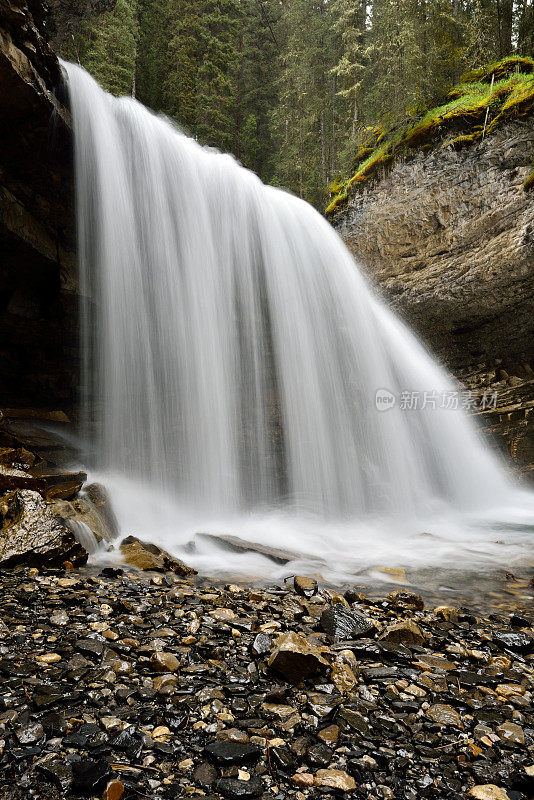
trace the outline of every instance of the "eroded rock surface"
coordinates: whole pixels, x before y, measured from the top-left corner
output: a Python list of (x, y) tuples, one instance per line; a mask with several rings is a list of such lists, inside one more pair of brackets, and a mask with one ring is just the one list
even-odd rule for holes
[(530, 120), (508, 123), (477, 144), (458, 151), (436, 147), (405, 162), (397, 161), (391, 170), (352, 196), (345, 210), (339, 212), (333, 222), (372, 280), (377, 284), (388, 301), (475, 396), (496, 393), (497, 405), (478, 417), (486, 431), (498, 439), (509, 456), (527, 475), (534, 474), (534, 433), (532, 415), (534, 395), (534, 195), (521, 188), (534, 163), (534, 126)]
[(12, 566), (19, 563), (39, 565), (62, 565), (67, 561), (74, 565), (83, 565), (87, 560), (88, 554), (75, 538), (73, 533), (54, 516), (42, 498), (37, 492), (29, 490), (21, 490), (8, 494), (2, 498), (0, 509), (3, 525), (0, 535), (0, 567)]

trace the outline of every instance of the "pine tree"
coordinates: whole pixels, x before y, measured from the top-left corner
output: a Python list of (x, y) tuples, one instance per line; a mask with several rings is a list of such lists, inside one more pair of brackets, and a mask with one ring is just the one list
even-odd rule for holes
[(133, 93), (135, 85), (135, 73), (137, 46), (139, 31), (137, 15), (137, 0), (118, 0), (112, 10), (103, 14), (96, 22), (91, 24), (86, 45), (81, 56), (81, 62), (107, 90), (117, 95)]
[(277, 101), (277, 87), (276, 80), (280, 43), (278, 30), (280, 7), (274, 0), (241, 0), (241, 23), (238, 38), (238, 56), (235, 73), (235, 139), (232, 150), (245, 166), (250, 167), (265, 181), (271, 181), (274, 168), (274, 147), (270, 122), (271, 113)]
[(274, 181), (295, 191), (302, 197), (322, 206), (326, 184), (331, 174), (332, 152), (334, 148), (334, 113), (333, 69), (338, 60), (338, 53), (334, 44), (336, 40), (331, 24), (331, 10), (326, 0), (289, 0), (283, 8), (280, 28), (286, 32), (280, 59), (281, 69), (278, 79), (278, 102), (272, 114), (272, 124), (276, 147), (277, 159)]

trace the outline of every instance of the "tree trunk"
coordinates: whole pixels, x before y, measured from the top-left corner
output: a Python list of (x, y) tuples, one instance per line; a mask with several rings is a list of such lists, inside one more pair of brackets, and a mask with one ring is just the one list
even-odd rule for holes
[(325, 119), (325, 115), (323, 110), (320, 116), (321, 149), (321, 159), (322, 179), (323, 187), (326, 187), (328, 184), (328, 170), (327, 163), (326, 142)]
[(352, 134), (352, 138), (355, 138), (358, 128), (359, 113), (358, 102), (358, 94), (356, 86), (354, 92), (354, 107), (353, 111)]
[(335, 113), (336, 109), (335, 106), (337, 87), (337, 77), (334, 73), (332, 87), (332, 114), (331, 143), (331, 159), (330, 172), (333, 177), (337, 172), (337, 142), (336, 119)]

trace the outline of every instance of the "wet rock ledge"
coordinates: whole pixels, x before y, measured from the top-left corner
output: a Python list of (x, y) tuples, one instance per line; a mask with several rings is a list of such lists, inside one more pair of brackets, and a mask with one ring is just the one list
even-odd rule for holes
[(532, 709), (534, 642), (531, 613), (481, 618), (465, 610), (446, 606), (425, 609), (422, 597), (401, 589), (382, 600), (372, 600), (352, 589), (341, 593), (317, 587), (312, 579), (289, 580), (285, 586), (264, 589), (202, 584), (163, 569), (158, 573), (106, 567), (99, 573), (22, 568), (1, 572), (2, 598), (0, 633), (0, 795), (8, 800), (69, 797), (124, 798), (264, 798), (351, 797), (369, 800), (417, 800), (424, 797), (526, 800), (534, 795), (534, 713)]

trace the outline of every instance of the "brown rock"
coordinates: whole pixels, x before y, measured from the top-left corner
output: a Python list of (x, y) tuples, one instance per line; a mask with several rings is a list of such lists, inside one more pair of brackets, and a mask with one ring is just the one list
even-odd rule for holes
[(451, 606), (442, 605), (434, 608), (434, 613), (443, 620), (448, 622), (455, 623), (458, 621), (458, 610)]
[(314, 778), (313, 774), (303, 772), (301, 773), (295, 773), (292, 777), (292, 781), (294, 785), (300, 788), (305, 789), (312, 787), (314, 784)]
[(381, 638), (392, 643), (404, 643), (421, 645), (425, 642), (426, 638), (418, 625), (413, 620), (403, 620), (388, 627)]
[(317, 737), (325, 744), (330, 747), (335, 748), (339, 742), (340, 730), (339, 725), (331, 725), (323, 729), (318, 732)]
[(144, 542), (132, 536), (128, 536), (120, 543), (120, 549), (124, 562), (140, 570), (172, 571), (181, 576), (187, 576), (196, 574), (196, 571), (154, 544)]
[(497, 727), (496, 730), (497, 735), (501, 738), (501, 740), (510, 743), (524, 745), (525, 743), (525, 736), (522, 728), (518, 725), (510, 721), (506, 721)]
[(168, 652), (156, 651), (151, 658), (151, 662), (155, 669), (160, 672), (166, 672), (173, 673), (179, 670), (180, 662), (173, 654)]
[(356, 784), (354, 778), (344, 771), (332, 769), (322, 769), (317, 771), (315, 778), (315, 785), (320, 787), (329, 788), (345, 792), (352, 791), (356, 788)]
[(124, 794), (125, 789), (124, 786), (120, 780), (113, 780), (109, 781), (103, 794), (102, 800), (121, 800)]
[(91, 483), (85, 487), (85, 494), (94, 507), (100, 515), (109, 533), (109, 539), (110, 541), (118, 535), (119, 531), (119, 527), (111, 502), (109, 495), (105, 487), (99, 483)]
[(337, 659), (332, 666), (331, 675), (331, 679), (334, 684), (340, 693), (347, 694), (353, 690), (357, 683), (357, 678), (350, 666)]
[(396, 607), (405, 607), (420, 611), (424, 610), (424, 603), (423, 599), (420, 595), (404, 590), (396, 590), (388, 595), (388, 600)]
[(438, 655), (429, 654), (427, 655), (420, 656), (416, 662), (414, 662), (416, 666), (424, 670), (432, 670), (436, 669), (446, 671), (452, 670), (456, 668), (456, 664), (443, 657)]
[(310, 598), (317, 593), (318, 587), (317, 581), (312, 578), (300, 576), (294, 576), (294, 586), (296, 593), (304, 597)]
[(469, 790), (468, 795), (476, 800), (510, 800), (509, 796), (505, 790), (495, 785), (489, 784), (484, 785), (476, 785)]
[(452, 725), (457, 727), (461, 727), (461, 718), (459, 714), (452, 706), (444, 704), (435, 704), (430, 707), (426, 713), (429, 718), (434, 722), (440, 725)]
[(282, 675), (292, 683), (297, 683), (309, 676), (325, 669), (328, 663), (317, 647), (305, 637), (295, 632), (288, 632), (278, 637), (274, 644), (268, 663), (269, 667), (274, 671)]
[(171, 674), (165, 674), (155, 678), (153, 682), (153, 686), (155, 691), (159, 694), (164, 695), (169, 695), (173, 693), (178, 681), (175, 675)]

